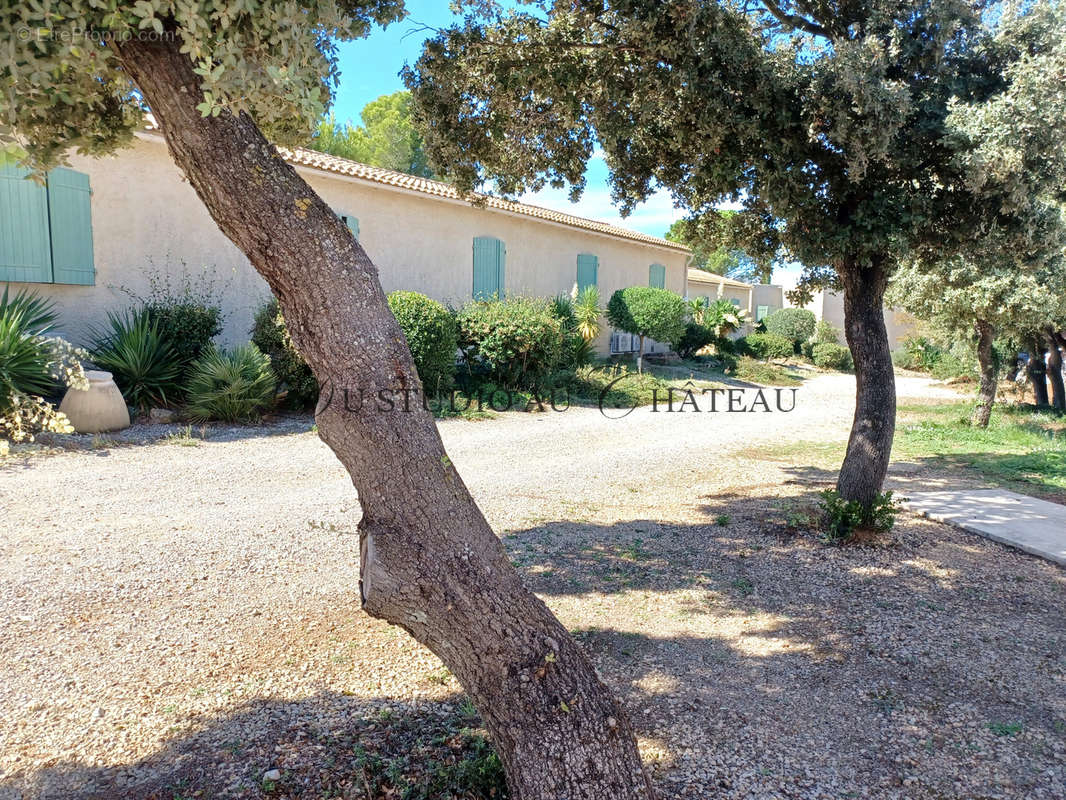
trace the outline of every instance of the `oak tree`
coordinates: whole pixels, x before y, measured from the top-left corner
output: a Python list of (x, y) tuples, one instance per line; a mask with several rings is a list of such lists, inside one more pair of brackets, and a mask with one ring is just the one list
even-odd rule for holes
[[(920, 250), (945, 257), (992, 226), (1024, 241), (1041, 209), (1043, 191), (1061, 172), (1063, 149), (1063, 10), (1048, 0), (1002, 5), (966, 0), (868, 0), (860, 2), (637, 0), (615, 3), (558, 0), (510, 11), (489, 0), (478, 0), (466, 20), (428, 41), (418, 62), (405, 73), (434, 163), (460, 186), (492, 185), (504, 194), (568, 184), (576, 197), (584, 187), (585, 164), (599, 147), (610, 170), (614, 198), (625, 213), (662, 186), (696, 219), (726, 203), (738, 205), (752, 240), (808, 266), (800, 294), (822, 284), (844, 290), (846, 338), (856, 365), (856, 411), (838, 486), (843, 499), (872, 504), (886, 475), (895, 424), (895, 388), (882, 304), (889, 277), (902, 256)], [(1010, 113), (1012, 103), (1033, 104), (1040, 97), (1041, 128), (1015, 125)]]
[(392, 0), (137, 0), (66, 0), (61, 3), (7, 3), (0, 14), (0, 40), (10, 44), (0, 54), (0, 144), (34, 167), (46, 170), (72, 149), (91, 154), (111, 152), (129, 140), (151, 110), (174, 160), (220, 228), (247, 256), (280, 301), (289, 332), (323, 388), (316, 416), (320, 436), (346, 467), (358, 492), (362, 605), (367, 612), (402, 627), (437, 654), (460, 681), (481, 713), (506, 768), (513, 796), (520, 799), (652, 798), (629, 722), (575, 641), (542, 602), (528, 590), (449, 459), (430, 415), (415, 402), (408, 413), (378, 413), (366, 403), (351, 411), (340, 399), (344, 391), (421, 390), (412, 357), (379, 283), (378, 271), (344, 224), (280, 155), (273, 141), (304, 142), (328, 104), (338, 71), (334, 42), (363, 36), (374, 25), (400, 18), (403, 3)]

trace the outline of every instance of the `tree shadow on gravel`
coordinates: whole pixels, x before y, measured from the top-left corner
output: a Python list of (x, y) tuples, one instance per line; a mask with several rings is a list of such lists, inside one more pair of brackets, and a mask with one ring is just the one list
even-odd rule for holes
[(254, 701), (222, 717), (210, 715), (192, 721), (192, 732), (175, 737), (162, 749), (138, 763), (99, 767), (76, 763), (59, 763), (28, 775), (16, 774), (0, 781), (1, 800), (192, 800), (196, 798), (287, 798), (305, 800), (333, 797), (372, 800), (401, 797), (410, 800), (500, 800), (507, 796), (502, 767), (483, 730), (476, 710), (458, 694), (448, 701), (411, 704), (381, 699), (370, 700), (325, 692), (299, 701)]
[[(727, 796), (842, 797), (873, 790), (873, 797), (1058, 797), (1066, 779), (1066, 701), (1060, 689), (1066, 674), (1066, 574), (1053, 565), (955, 529), (904, 514), (892, 532), (851, 546), (827, 545), (819, 539), (818, 495), (814, 488), (794, 496), (776, 496), (768, 486), (765, 494), (704, 497), (700, 506), (706, 524), (679, 524), (641, 518), (606, 526), (557, 521), (507, 535), (504, 542), (528, 584), (570, 623), (610, 684), (625, 698), (640, 735), (664, 742), (659, 779), (671, 797)], [(808, 486), (814, 475), (796, 475)]]

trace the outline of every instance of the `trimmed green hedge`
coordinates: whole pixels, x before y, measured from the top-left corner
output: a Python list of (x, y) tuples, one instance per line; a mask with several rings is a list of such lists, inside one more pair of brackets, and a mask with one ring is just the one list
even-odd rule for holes
[(441, 304), (422, 294), (408, 291), (397, 291), (389, 294), (387, 299), (390, 309), (404, 333), (426, 395), (431, 397), (449, 392), (454, 382), (458, 337), (455, 316)]
[(851, 371), (854, 367), (852, 356), (848, 348), (837, 344), (821, 342), (813, 345), (811, 357), (816, 366), (839, 371)]
[(794, 353), (794, 346), (792, 340), (775, 333), (751, 333), (738, 342), (741, 351), (759, 359), (790, 358)]
[(565, 330), (559, 318), (555, 315), (549, 302), (543, 300), (519, 297), (511, 297), (504, 300), (476, 301), (462, 308), (457, 315), (459, 342), (469, 377), (488, 380), (504, 388), (525, 389), (539, 387), (557, 367), (564, 352)]

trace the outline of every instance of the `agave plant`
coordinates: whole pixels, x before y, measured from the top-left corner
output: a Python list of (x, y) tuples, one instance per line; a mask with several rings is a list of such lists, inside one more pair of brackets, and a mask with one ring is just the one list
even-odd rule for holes
[(598, 290), (595, 286), (586, 286), (578, 295), (573, 307), (573, 312), (576, 319), (578, 332), (586, 342), (590, 342), (598, 336), (601, 329), (601, 320), (602, 310), (600, 306)]
[(121, 314), (109, 313), (107, 329), (94, 334), (90, 350), (91, 359), (98, 366), (110, 372), (127, 402), (145, 412), (154, 406), (166, 406), (177, 394), (181, 365), (171, 346), (160, 333), (156, 324), (144, 309), (134, 309)]
[(185, 413), (191, 420), (199, 422), (213, 420), (236, 422), (255, 420), (273, 403), (275, 392), (275, 380), (268, 357), (252, 343), (229, 351), (212, 349), (193, 364), (187, 389), (188, 397)]
[(740, 308), (730, 301), (725, 299), (719, 298), (709, 305), (705, 310), (704, 317), (707, 326), (713, 330), (717, 338), (739, 330), (747, 321), (746, 311)]
[(28, 332), (23, 314), (18, 310), (4, 309), (0, 311), (0, 415), (10, 412), (18, 395), (45, 395), (51, 391), (53, 384), (49, 370), (51, 352), (46, 342)]

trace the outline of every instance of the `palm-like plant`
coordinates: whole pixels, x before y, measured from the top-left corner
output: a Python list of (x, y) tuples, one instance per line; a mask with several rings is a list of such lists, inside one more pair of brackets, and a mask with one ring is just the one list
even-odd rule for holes
[(5, 414), (10, 411), (17, 395), (47, 395), (54, 384), (49, 368), (53, 359), (51, 345), (43, 338), (55, 323), (57, 316), (52, 302), (33, 293), (21, 291), (12, 297), (7, 286), (0, 298), (0, 413)]
[(577, 328), (578, 332), (586, 342), (592, 341), (600, 334), (602, 310), (600, 304), (598, 290), (596, 286), (588, 286), (580, 291), (573, 305), (573, 311), (577, 321)]
[(230, 351), (212, 350), (194, 363), (188, 385), (188, 403), (185, 409), (186, 416), (195, 421), (219, 420), (229, 422), (239, 422), (257, 419), (273, 402), (275, 394), (275, 380), (268, 358), (252, 343)]
[(704, 318), (708, 327), (712, 329), (716, 337), (721, 337), (738, 330), (747, 322), (746, 311), (740, 308), (730, 301), (725, 299), (719, 298), (709, 305), (705, 311)]
[(705, 314), (709, 304), (708, 298), (704, 297), (697, 297), (687, 301), (687, 311), (693, 322), (699, 325), (704, 324)]
[(156, 324), (144, 309), (128, 311), (121, 315), (109, 313), (107, 330), (94, 334), (94, 340), (90, 347), (91, 358), (95, 364), (111, 373), (127, 402), (145, 412), (153, 406), (167, 406), (168, 398), (176, 396), (180, 371), (180, 363), (171, 346), (161, 335)]

